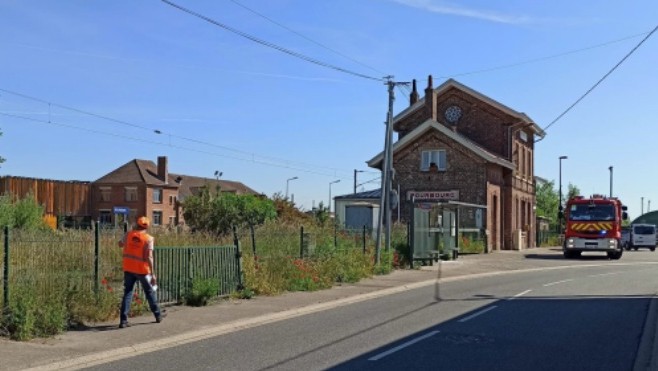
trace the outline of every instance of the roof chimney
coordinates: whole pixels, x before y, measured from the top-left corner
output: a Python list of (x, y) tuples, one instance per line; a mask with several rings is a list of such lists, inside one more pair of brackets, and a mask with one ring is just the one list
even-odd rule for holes
[(410, 106), (414, 104), (418, 101), (418, 96), (416, 80), (417, 79), (413, 79), (412, 84), (412, 91), (410, 95)]
[(162, 180), (166, 185), (168, 182), (168, 161), (166, 156), (159, 156), (157, 160), (157, 174), (159, 179)]
[(430, 119), (436, 121), (437, 119), (436, 93), (433, 88), (433, 84), (432, 75), (428, 75), (428, 85), (425, 91), (425, 103), (427, 111), (430, 115)]

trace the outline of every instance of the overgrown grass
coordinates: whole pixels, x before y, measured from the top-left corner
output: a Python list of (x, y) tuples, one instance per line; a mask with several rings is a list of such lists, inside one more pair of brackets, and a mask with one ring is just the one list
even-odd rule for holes
[[(73, 326), (116, 319), (123, 290), (122, 251), (117, 244), (124, 231), (120, 229), (100, 230), (99, 251), (99, 283), (94, 283), (94, 231), (84, 230), (53, 231), (41, 230), (31, 232), (15, 231), (10, 232), (10, 301), (0, 323), (0, 333), (13, 339), (22, 340), (55, 335)], [(253, 238), (250, 229), (240, 231), (238, 236), (243, 253), (243, 267), (244, 289), (234, 296), (246, 298), (256, 295), (274, 295), (287, 291), (310, 291), (328, 288), (335, 284), (355, 282), (375, 274), (385, 274), (400, 265), (400, 253), (382, 251), (380, 265), (375, 265), (374, 236), (360, 232), (337, 232), (332, 225), (316, 226), (304, 226), (303, 234), (299, 224), (270, 223), (254, 229)], [(156, 241), (156, 247), (224, 246), (233, 244), (233, 235), (221, 237), (207, 234), (153, 229), (152, 233)], [(203, 305), (218, 294), (218, 282), (197, 276), (184, 300), (188, 305)], [(148, 312), (148, 304), (137, 294), (131, 307), (133, 316)], [(405, 239), (398, 231), (393, 233), (395, 244), (402, 246)], [(256, 256), (252, 247), (255, 239)]]

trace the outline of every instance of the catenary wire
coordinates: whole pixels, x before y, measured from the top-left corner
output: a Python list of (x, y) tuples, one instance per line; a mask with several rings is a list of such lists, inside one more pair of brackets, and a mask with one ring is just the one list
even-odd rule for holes
[[(587, 96), (621, 65), (624, 61), (630, 57), (638, 48), (658, 30), (658, 25), (650, 32), (634, 47), (614, 66), (601, 78), (572, 104), (543, 129), (545, 131), (553, 125), (565, 115)], [(537, 142), (543, 139), (543, 137), (535, 141)]]
[(32, 96), (7, 89), (0, 88), (0, 91), (48, 105), (50, 111), (51, 106), (60, 108), (82, 114), (105, 120), (130, 127), (139, 129), (153, 133), (163, 135), (167, 135), (171, 138), (179, 139), (190, 142), (233, 152), (254, 157), (258, 157), (266, 160), (282, 162), (288, 164), (300, 167), (322, 168), (336, 172), (347, 174), (349, 170), (323, 166), (269, 156), (259, 155), (254, 153), (216, 144), (201, 140), (182, 136), (136, 124), (126, 121), (113, 118), (108, 116), (97, 114), (87, 111), (64, 105), (47, 101), (43, 99)]
[(375, 77), (353, 71), (327, 63), (305, 55), (280, 46), (275, 44), (258, 38), (219, 22), (213, 19), (179, 5), (167, 0), (160, 0), (163, 2), (175, 8), (226, 30), (264, 46), (274, 49), (307, 62), (337, 71), (366, 79), (377, 81), (387, 81), (383, 78)]
[(157, 145), (214, 156), (247, 162), (276, 167), (290, 169), (306, 173), (332, 177), (338, 177), (344, 180), (351, 180), (351, 177), (339, 177), (336, 172), (332, 173), (315, 171), (293, 166), (268, 162), (228, 155), (192, 148), (164, 143), (141, 138), (137, 138), (121, 134), (111, 133), (55, 121), (38, 119), (24, 116), (0, 112), (0, 115), (48, 125), (63, 127), (71, 129), (80, 130), (138, 142)]
[(375, 68), (371, 66), (365, 64), (353, 58), (312, 39), (299, 32), (296, 31), (260, 13), (253, 9), (248, 7), (241, 3), (236, 0), (230, 0), (230, 1), (248, 11), (290, 32), (295, 34), (300, 37), (310, 42), (334, 53), (349, 60), (367, 68), (371, 70), (385, 75), (386, 73)]

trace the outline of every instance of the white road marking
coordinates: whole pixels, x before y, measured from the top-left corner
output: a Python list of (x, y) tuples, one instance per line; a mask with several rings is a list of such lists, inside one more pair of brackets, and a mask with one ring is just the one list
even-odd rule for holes
[(458, 322), (462, 323), (470, 320), (481, 315), (494, 309), (498, 307), (496, 306), (492, 306), (485, 309), (475, 313), (474, 314), (464, 318), (460, 319)]
[(507, 298), (507, 300), (512, 300), (516, 298), (520, 297), (532, 291), (533, 290), (526, 290), (524, 291), (513, 296), (514, 297)]
[(551, 286), (559, 284), (569, 282), (574, 280), (572, 279), (565, 279), (567, 280), (558, 281), (542, 285), (545, 287)]
[(592, 275), (587, 276), (589, 277), (599, 277), (603, 276), (614, 275), (622, 273), (623, 272), (612, 272), (608, 273), (598, 274)]
[(440, 331), (433, 331), (431, 332), (395, 347), (368, 359), (370, 361), (376, 361), (398, 351), (416, 343), (432, 336), (436, 335)]

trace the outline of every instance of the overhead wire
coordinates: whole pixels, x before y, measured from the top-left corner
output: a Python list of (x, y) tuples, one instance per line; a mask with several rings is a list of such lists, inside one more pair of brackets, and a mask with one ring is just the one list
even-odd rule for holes
[(291, 50), (248, 34), (208, 17), (179, 5), (168, 0), (160, 0), (163, 2), (179, 10), (201, 19), (207, 22), (222, 28), (237, 35), (259, 44), (276, 50), (305, 61), (313, 64), (351, 75), (362, 78), (382, 82), (386, 81), (386, 79), (379, 77), (375, 77), (353, 71), (328, 63), (319, 60)]
[[(288, 165), (273, 163), (257, 160), (253, 158), (251, 159), (228, 155), (187, 147), (176, 145), (140, 138), (132, 137), (127, 135), (107, 132), (94, 129), (86, 128), (49, 119), (49, 120), (38, 119), (25, 116), (0, 112), (0, 115), (35, 122), (37, 123), (62, 127), (115, 137), (132, 141), (169, 147), (198, 153), (247, 162), (276, 167), (290, 169), (306, 173), (334, 177), (339, 177), (336, 172), (321, 172)], [(340, 178), (344, 180), (352, 180), (348, 176)]]
[(171, 138), (175, 138), (197, 144), (201, 144), (206, 146), (220, 149), (251, 156), (254, 158), (258, 157), (266, 160), (282, 162), (288, 165), (293, 165), (299, 167), (323, 168), (338, 173), (348, 174), (350, 170), (321, 166), (313, 164), (269, 156), (259, 155), (251, 152), (233, 148), (201, 140), (178, 135), (165, 131), (151, 128), (126, 121), (117, 119), (107, 116), (60, 104), (47, 101), (47, 100), (7, 89), (0, 88), (0, 91), (48, 105), (49, 116), (51, 115), (50, 110), (51, 106), (56, 107), (101, 119), (126, 126), (139, 129), (157, 134), (167, 135)]
[(327, 46), (310, 38), (299, 32), (276, 21), (253, 9), (248, 7), (241, 3), (236, 0), (230, 0), (230, 1), (248, 11), (290, 32), (295, 34), (300, 37), (314, 44), (332, 52), (340, 56), (358, 64), (371, 70), (382, 74), (386, 75), (386, 73), (366, 64), (359, 61), (353, 58)]
[[(610, 75), (625, 61), (647, 40), (658, 30), (658, 25), (651, 31), (636, 45), (618, 62), (602, 77), (573, 103), (550, 123), (542, 129), (544, 132), (558, 121), (579, 103), (597, 87)], [(543, 139), (543, 137), (535, 141), (535, 143)]]
[[(632, 35), (598, 44), (573, 50), (527, 60), (514, 63), (487, 68), (466, 72), (441, 76), (438, 78), (451, 78), (471, 75), (516, 67), (523, 65), (535, 63), (568, 55), (582, 52), (606, 46), (642, 36), (652, 33), (654, 31), (650, 31)], [(427, 80), (419, 80), (423, 82)]]

